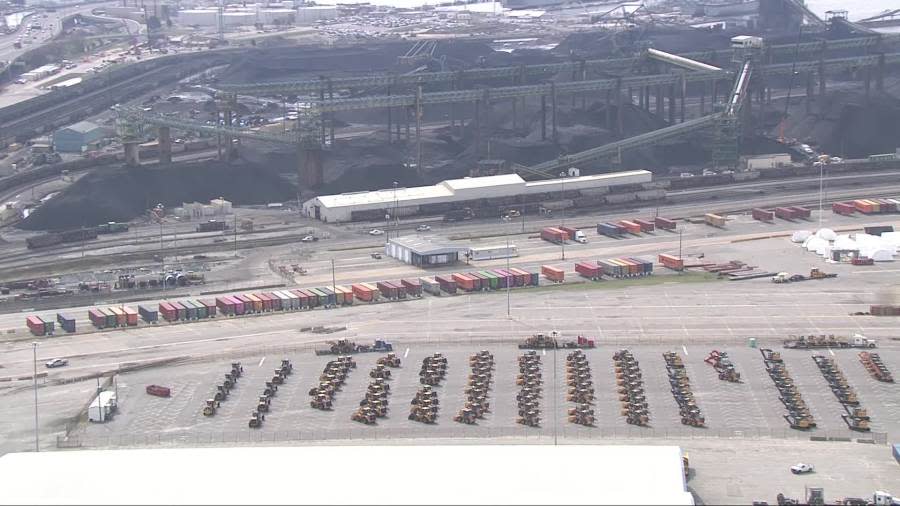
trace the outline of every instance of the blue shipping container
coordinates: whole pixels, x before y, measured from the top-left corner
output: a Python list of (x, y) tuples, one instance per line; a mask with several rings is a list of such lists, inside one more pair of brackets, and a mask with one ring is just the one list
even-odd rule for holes
[(66, 331), (72, 333), (76, 331), (76, 326), (75, 319), (69, 316), (62, 313), (57, 313), (57, 321), (60, 325), (60, 327)]

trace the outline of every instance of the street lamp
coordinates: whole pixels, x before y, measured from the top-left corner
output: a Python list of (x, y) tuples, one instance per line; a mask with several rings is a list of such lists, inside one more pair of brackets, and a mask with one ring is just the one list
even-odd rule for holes
[(39, 430), (38, 407), (37, 373), (37, 365), (36, 352), (38, 345), (37, 341), (32, 343), (33, 349), (33, 378), (34, 400), (34, 421), (35, 443), (35, 451), (39, 453)]

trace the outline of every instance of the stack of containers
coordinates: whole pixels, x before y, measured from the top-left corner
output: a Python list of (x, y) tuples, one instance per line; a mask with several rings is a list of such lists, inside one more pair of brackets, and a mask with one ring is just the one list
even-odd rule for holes
[(422, 282), (423, 291), (435, 296), (441, 296), (441, 285), (432, 277), (422, 277), (418, 279)]
[(35, 315), (26, 317), (26, 325), (34, 336), (42, 336), (52, 334), (53, 326), (53, 322), (45, 322), (39, 317)]
[(105, 314), (98, 308), (93, 308), (88, 311), (88, 315), (90, 320), (93, 325), (99, 329), (107, 328), (107, 318)]
[(617, 278), (645, 276), (652, 274), (652, 262), (634, 258), (628, 257), (626, 258), (616, 258), (604, 260), (598, 262), (602, 268), (603, 274)]
[(57, 313), (56, 317), (57, 321), (60, 325), (66, 332), (73, 333), (76, 331), (76, 322), (75, 318), (69, 316), (62, 313)]

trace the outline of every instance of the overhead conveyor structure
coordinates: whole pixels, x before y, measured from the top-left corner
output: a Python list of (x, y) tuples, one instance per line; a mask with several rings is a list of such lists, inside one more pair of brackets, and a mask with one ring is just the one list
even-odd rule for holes
[(701, 71), (721, 71), (721, 68), (688, 58), (659, 50), (651, 48), (647, 49), (647, 56), (652, 59), (677, 66), (688, 70)]

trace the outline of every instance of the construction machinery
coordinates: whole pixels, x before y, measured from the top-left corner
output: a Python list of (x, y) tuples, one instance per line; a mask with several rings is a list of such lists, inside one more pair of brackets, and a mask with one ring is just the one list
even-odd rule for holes
[(697, 405), (692, 391), (690, 386), (690, 382), (682, 358), (675, 352), (664, 352), (663, 355), (666, 365), (667, 374), (670, 382), (671, 391), (675, 400), (678, 405), (682, 424), (694, 427), (705, 427), (705, 421), (700, 409)]
[(761, 351), (767, 372), (780, 393), (779, 399), (788, 411), (783, 417), (792, 429), (803, 430), (814, 428), (816, 423), (786, 368), (784, 362), (779, 353), (764, 347)]
[(232, 362), (231, 365), (231, 373), (233, 377), (238, 378), (242, 375), (243, 371), (242, 367), (241, 362)]
[(291, 361), (287, 359), (282, 359), (281, 364), (277, 372), (279, 374), (285, 377), (292, 374), (293, 368)]
[(491, 388), (494, 359), (493, 355), (487, 350), (482, 350), (469, 357), (470, 372), (464, 393), (466, 397), (465, 403), (454, 418), (455, 422), (467, 424), (476, 424), (478, 419), (482, 419), (490, 409), (490, 404), (488, 400), (488, 395)]
[(220, 406), (220, 402), (214, 399), (208, 399), (202, 411), (202, 415), (209, 417), (215, 415), (217, 411)]
[(226, 400), (229, 392), (229, 389), (224, 385), (218, 385), (217, 390), (214, 396), (215, 400), (220, 402)]
[(860, 407), (860, 403), (855, 392), (833, 358), (814, 354), (813, 359), (823, 376), (829, 384), (832, 391), (846, 412), (846, 414), (841, 414), (842, 418), (851, 430), (865, 432), (871, 430), (869, 426), (870, 420), (866, 410)]
[(236, 386), (236, 378), (230, 373), (226, 373), (223, 385), (227, 390), (230, 390)]
[(535, 351), (531, 350), (518, 357), (519, 373), (517, 381), (521, 388), (517, 394), (518, 414), (517, 423), (531, 427), (540, 427), (540, 399), (542, 395), (541, 359)]
[(646, 400), (640, 367), (638, 362), (628, 349), (616, 351), (613, 355), (614, 371), (616, 376), (617, 390), (621, 407), (621, 415), (625, 417), (627, 424), (642, 426), (649, 426), (650, 416)]
[(270, 382), (276, 385), (280, 385), (284, 384), (285, 378), (286, 377), (282, 374), (281, 369), (275, 369), (274, 374)]
[(387, 355), (379, 358), (376, 363), (379, 365), (383, 365), (392, 368), (397, 368), (401, 367), (401, 360), (396, 354), (392, 353), (388, 353)]
[(840, 349), (851, 348), (875, 348), (877, 345), (876, 341), (856, 332), (849, 338), (843, 338), (837, 337), (833, 334), (827, 335), (803, 335), (797, 336), (791, 335), (788, 339), (784, 341), (784, 347), (788, 349), (821, 349), (836, 348)]
[(561, 341), (558, 339), (559, 335), (557, 332), (553, 332), (548, 335), (542, 334), (535, 334), (525, 339), (526, 340), (518, 345), (519, 349), (531, 350), (548, 349), (591, 349), (596, 347), (595, 340), (579, 335), (575, 340), (569, 340)]
[(431, 356), (425, 357), (422, 362), (419, 373), (420, 383), (424, 385), (437, 386), (446, 377), (447, 359), (440, 353), (435, 353)]
[(861, 363), (873, 378), (879, 381), (887, 383), (893, 383), (894, 381), (891, 373), (883, 362), (878, 353), (864, 351), (859, 353), (859, 358)]
[(785, 283), (797, 282), (811, 280), (816, 280), (833, 278), (837, 277), (837, 273), (826, 273), (817, 268), (812, 268), (808, 276), (797, 274), (792, 275), (786, 272), (780, 272), (772, 277), (772, 282), (780, 284)]
[(734, 365), (730, 360), (726, 352), (721, 352), (717, 350), (713, 350), (705, 360), (705, 362), (711, 365), (717, 373), (720, 380), (737, 383), (741, 383), (740, 375), (736, 370)]
[(391, 371), (384, 366), (386, 365), (378, 363), (370, 372), (370, 378), (376, 378), (391, 379)]
[(352, 420), (361, 422), (369, 425), (374, 424), (377, 418), (382, 418), (387, 416), (390, 388), (387, 382), (390, 378), (390, 371), (381, 364), (377, 364), (375, 368), (370, 372), (370, 377), (374, 378), (372, 382), (368, 385), (364, 398), (360, 401), (358, 410), (351, 417)]
[(566, 381), (568, 390), (566, 400), (575, 403), (575, 407), (568, 410), (568, 422), (588, 426), (593, 426), (595, 420), (594, 411), (591, 405), (594, 400), (594, 390), (591, 369), (586, 356), (583, 351), (577, 350), (566, 355)]
[(261, 395), (258, 400), (257, 409), (258, 412), (269, 412), (271, 403), (271, 397), (265, 395)]
[(336, 341), (327, 341), (328, 348), (315, 350), (316, 355), (344, 355), (357, 353), (378, 352), (389, 352), (393, 351), (393, 347), (391, 343), (381, 339), (376, 339), (372, 345), (361, 345), (346, 339), (341, 339)]
[(249, 428), (259, 428), (262, 426), (262, 422), (265, 420), (265, 416), (257, 411), (252, 411), (248, 424)]
[(310, 404), (312, 408), (323, 410), (331, 410), (335, 394), (345, 384), (346, 378), (350, 371), (356, 367), (355, 361), (349, 356), (339, 356), (337, 359), (329, 361), (324, 368), (323, 372), (319, 377), (317, 386), (310, 389), (308, 393), (311, 398)]

